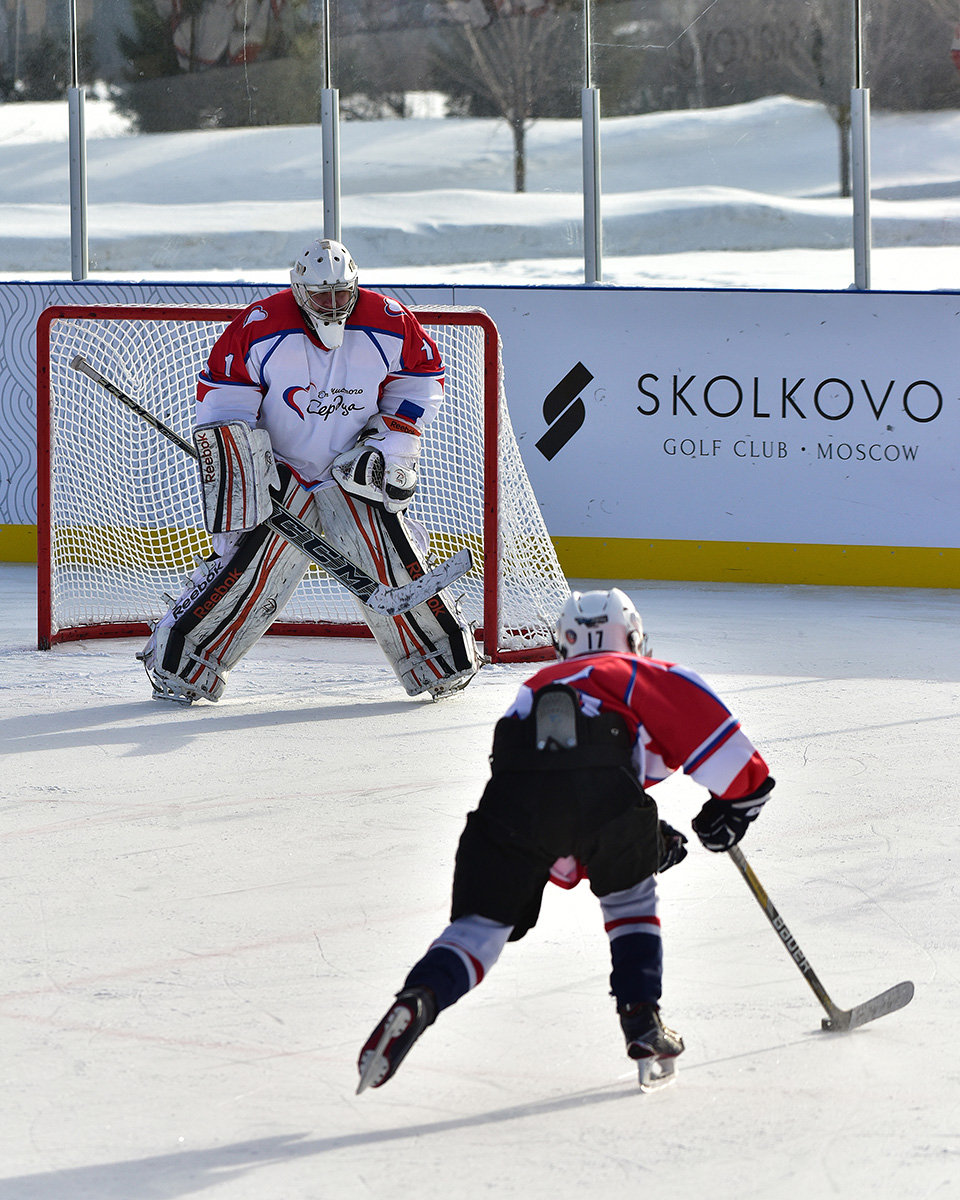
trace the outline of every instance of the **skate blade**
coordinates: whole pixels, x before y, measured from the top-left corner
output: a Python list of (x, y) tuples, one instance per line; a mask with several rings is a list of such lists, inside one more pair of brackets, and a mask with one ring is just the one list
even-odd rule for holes
[(436, 702), (461, 691), (466, 688), (477, 672), (471, 671), (442, 682), (438, 685), (429, 688), (430, 698)]
[[(394, 1038), (405, 1030), (410, 1020), (410, 1013), (404, 1008), (399, 1008), (390, 1014), (385, 1024), (383, 1032), (376, 1046), (361, 1071), (359, 1083), (355, 1094), (359, 1095), (369, 1086), (377, 1086), (386, 1076), (389, 1071), (389, 1063), (384, 1056), (385, 1049)], [(384, 1069), (384, 1075), (379, 1073)]]
[(152, 696), (153, 700), (185, 707), (191, 705), (202, 698), (194, 694), (185, 693), (168, 687), (160, 686), (154, 682)]
[(647, 1093), (659, 1090), (675, 1082), (677, 1078), (677, 1066), (675, 1058), (660, 1059), (656, 1058), (649, 1058), (638, 1061), (638, 1071), (640, 1092)]

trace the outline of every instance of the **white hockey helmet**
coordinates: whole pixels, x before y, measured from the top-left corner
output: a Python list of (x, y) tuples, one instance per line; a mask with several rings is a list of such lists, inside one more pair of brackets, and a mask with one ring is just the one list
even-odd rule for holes
[(617, 587), (606, 591), (572, 592), (565, 604), (557, 622), (555, 640), (559, 656), (564, 659), (590, 653), (612, 651), (649, 657), (650, 651), (639, 613), (627, 595)]
[(345, 324), (357, 301), (358, 289), (358, 269), (348, 250), (341, 242), (330, 239), (318, 239), (311, 243), (298, 257), (290, 274), (292, 292), (302, 313), (323, 344), (329, 349), (335, 349), (342, 344)]

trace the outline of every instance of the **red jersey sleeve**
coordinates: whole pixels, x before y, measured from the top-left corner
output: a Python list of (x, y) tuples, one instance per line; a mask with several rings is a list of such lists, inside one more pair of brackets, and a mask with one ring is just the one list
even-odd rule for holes
[(696, 673), (677, 665), (644, 660), (649, 666), (638, 689), (645, 697), (638, 697), (646, 762), (645, 774), (651, 783), (679, 768), (719, 798), (733, 800), (752, 794), (770, 774), (767, 765), (741, 727), (740, 722), (708, 684)]
[(250, 377), (247, 360), (252, 330), (259, 329), (268, 317), (262, 305), (253, 304), (243, 311), (229, 324), (212, 348), (205, 368), (198, 378), (197, 395), (197, 424), (203, 424), (240, 419), (247, 421), (251, 426), (255, 425), (263, 395), (259, 382)]

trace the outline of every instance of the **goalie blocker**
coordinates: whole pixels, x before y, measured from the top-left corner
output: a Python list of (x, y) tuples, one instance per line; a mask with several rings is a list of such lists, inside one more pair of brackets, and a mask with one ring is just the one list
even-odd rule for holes
[[(284, 608), (310, 564), (307, 557), (262, 524), (249, 532), (214, 534), (214, 556), (200, 563), (183, 592), (161, 619), (140, 655), (157, 697), (187, 704), (202, 698), (217, 701), (223, 693), (229, 672), (251, 649)], [(393, 587), (421, 576), (429, 567), (426, 532), (410, 519), (347, 495), (337, 485), (308, 493), (285, 464), (279, 464), (280, 487), (272, 493), (280, 503), (374, 577)], [(362, 617), (410, 696), (428, 693), (436, 699), (464, 687), (481, 666), (475, 639), (457, 604), (446, 589), (408, 613), (386, 617), (358, 603)]]
[(269, 435), (265, 429), (252, 429), (244, 420), (200, 426), (195, 429), (193, 439), (197, 454), (206, 528), (213, 534), (252, 530), (270, 516), (273, 503), (270, 489), (280, 484)]

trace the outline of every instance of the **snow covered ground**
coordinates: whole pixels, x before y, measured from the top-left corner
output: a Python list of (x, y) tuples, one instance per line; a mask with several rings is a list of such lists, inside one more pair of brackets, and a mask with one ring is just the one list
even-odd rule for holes
[[(844, 289), (853, 283), (852, 203), (837, 196), (837, 129), (822, 106), (781, 96), (753, 103), (712, 110), (609, 119), (602, 123), (604, 250), (604, 282), (624, 285)], [(344, 122), (341, 131), (343, 236), (372, 284), (576, 284), (583, 281), (580, 122), (545, 120), (533, 124), (528, 137), (528, 193), (513, 194), (510, 132), (498, 120), (427, 120)], [(128, 136), (127, 124), (102, 100), (86, 104), (91, 274), (100, 279), (195, 279), (285, 283), (290, 262), (322, 225), (320, 127), (299, 126)], [(873, 124), (873, 285), (891, 289), (954, 289), (960, 276), (960, 111), (919, 114), (875, 114)], [(69, 276), (69, 188), (66, 104), (0, 104), (0, 280)]]
[[(844, 1036), (820, 1031), (821, 1009), (731, 863), (692, 844), (688, 860), (662, 878), (667, 1017), (687, 1038), (678, 1085), (654, 1096), (639, 1095), (607, 992), (608, 952), (597, 905), (584, 884), (570, 894), (550, 887), (539, 927), (505, 953), (487, 980), (426, 1033), (392, 1082), (356, 1098), (356, 1054), (411, 964), (445, 923), (456, 838), (485, 781), (492, 726), (530, 667), (488, 666), (464, 693), (438, 704), (406, 699), (372, 644), (266, 638), (233, 674), (223, 702), (183, 709), (152, 702), (131, 641), (76, 643), (36, 652), (34, 570), (0, 564), (0, 683), (2, 883), (0, 1200), (264, 1200), (438, 1200), (504, 1197), (690, 1200), (946, 1200), (960, 1194), (960, 1047), (954, 1034), (960, 973), (960, 898), (956, 788), (960, 734), (960, 600), (955, 592), (627, 582), (660, 656), (696, 667), (729, 699), (769, 759), (779, 787), (742, 847), (835, 1001), (848, 1007), (906, 978), (918, 986), (911, 1006)], [(659, 787), (663, 815), (686, 831), (703, 795), (682, 779)]]

